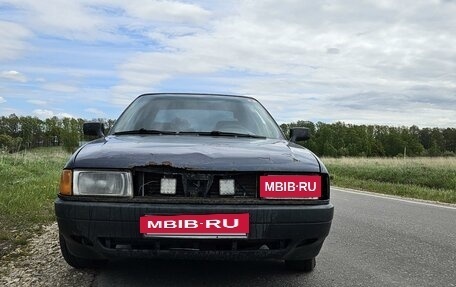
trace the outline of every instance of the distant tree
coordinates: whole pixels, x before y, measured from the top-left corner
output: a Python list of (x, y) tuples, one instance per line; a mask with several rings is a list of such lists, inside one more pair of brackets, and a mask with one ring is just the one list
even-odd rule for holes
[(280, 125), (281, 130), (282, 130), (286, 137), (287, 136), (289, 135), (289, 124), (286, 124), (284, 123)]
[(456, 128), (447, 128), (442, 131), (443, 139), (443, 146), (445, 151), (456, 153)]
[(79, 145), (81, 136), (79, 123), (76, 119), (72, 118), (64, 118), (62, 121), (62, 128), (60, 136), (63, 142), (63, 146), (66, 151), (71, 152), (71, 153), (75, 151)]
[(417, 156), (421, 155), (424, 151), (424, 146), (420, 143), (419, 138), (419, 131), (418, 127), (414, 126), (413, 126), (408, 129), (407, 128), (403, 128), (401, 132), (401, 137), (404, 143), (405, 144), (404, 149), (406, 149), (406, 154), (409, 156)]
[(23, 143), (26, 148), (32, 148), (37, 146), (41, 146), (43, 143), (43, 121), (35, 117), (28, 116), (19, 118), (20, 125), (19, 136), (23, 139)]
[(424, 149), (429, 149), (431, 146), (432, 142), (431, 133), (431, 129), (429, 128), (424, 128), (419, 131), (419, 135), (420, 143), (423, 145)]
[(428, 151), (429, 156), (438, 156), (442, 154), (442, 152), (436, 140), (433, 140), (431, 145)]
[(60, 136), (61, 136), (62, 123), (58, 118), (54, 116), (54, 117), (46, 119), (45, 122), (44, 128), (45, 138), (45, 142), (47, 146), (53, 146), (60, 145), (61, 140)]
[(8, 152), (10, 153), (19, 151), (22, 139), (19, 137), (14, 138), (8, 135), (4, 134), (0, 134), (0, 152)]
[(14, 137), (19, 137), (19, 132), (21, 128), (21, 125), (20, 120), (15, 114), (11, 114), (7, 119), (6, 124), (7, 131), (6, 133), (11, 136)]
[(112, 128), (115, 123), (115, 120), (111, 119), (108, 119), (106, 122), (105, 128), (107, 132)]

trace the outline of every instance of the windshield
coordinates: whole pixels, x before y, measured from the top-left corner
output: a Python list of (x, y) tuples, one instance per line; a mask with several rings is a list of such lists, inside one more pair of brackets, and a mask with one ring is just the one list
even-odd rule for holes
[(132, 131), (159, 131), (175, 133), (213, 133), (214, 131), (226, 133), (240, 134), (271, 138), (283, 138), (279, 128), (267, 111), (255, 100), (250, 98), (201, 95), (145, 95), (137, 98), (124, 112), (116, 122), (110, 133), (117, 134)]

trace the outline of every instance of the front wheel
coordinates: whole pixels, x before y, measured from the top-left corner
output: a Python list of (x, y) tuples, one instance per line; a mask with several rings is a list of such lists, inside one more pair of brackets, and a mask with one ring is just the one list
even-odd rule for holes
[(285, 260), (285, 264), (287, 268), (287, 269), (295, 271), (308, 272), (309, 272), (313, 271), (316, 265), (316, 259), (314, 258), (310, 258), (312, 259), (300, 260)]
[(69, 251), (68, 247), (64, 238), (60, 233), (59, 235), (59, 240), (61, 252), (63, 257), (68, 264), (76, 269), (93, 268), (101, 267), (102, 265), (106, 264), (106, 260), (93, 259), (83, 258), (75, 256)]

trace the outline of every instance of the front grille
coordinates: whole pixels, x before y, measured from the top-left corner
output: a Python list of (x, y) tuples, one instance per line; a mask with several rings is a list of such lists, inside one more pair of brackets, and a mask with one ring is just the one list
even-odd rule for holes
[[(135, 196), (160, 197), (188, 197), (211, 198), (219, 198), (223, 197), (236, 198), (257, 198), (258, 191), (257, 182), (258, 175), (255, 173), (225, 173), (203, 172), (190, 172), (168, 171), (169, 172), (145, 171), (140, 170), (134, 173)], [(161, 178), (172, 178), (176, 179), (176, 194), (170, 195), (160, 194)], [(235, 195), (221, 196), (219, 182), (222, 179), (233, 179), (235, 183)]]

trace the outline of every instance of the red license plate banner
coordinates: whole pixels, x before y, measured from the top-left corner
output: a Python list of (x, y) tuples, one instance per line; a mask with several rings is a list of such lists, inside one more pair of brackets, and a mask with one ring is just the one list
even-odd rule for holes
[(293, 199), (297, 198), (310, 199), (316, 199), (322, 196), (322, 191), (321, 176), (317, 175), (270, 175), (266, 176), (260, 176), (260, 198), (283, 199)]
[(247, 236), (249, 232), (249, 213), (244, 213), (242, 214), (215, 214), (193, 215), (147, 215), (140, 217), (140, 233), (152, 236), (202, 236), (209, 235), (234, 236)]

